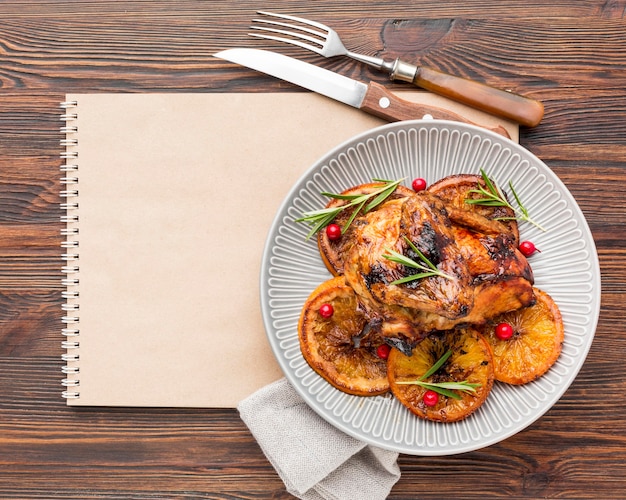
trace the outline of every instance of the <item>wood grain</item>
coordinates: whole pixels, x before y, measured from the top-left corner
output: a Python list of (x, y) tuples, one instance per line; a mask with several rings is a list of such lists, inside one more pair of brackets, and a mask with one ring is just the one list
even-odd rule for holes
[[(274, 49), (364, 81), (374, 81), (396, 91), (406, 84), (388, 82), (386, 76), (344, 58), (326, 60), (296, 48), (248, 39), (246, 30), (259, 4), (248, 0), (108, 1), (13, 0), (0, 3), (0, 498), (250, 499), (293, 499), (234, 410), (69, 409), (60, 398), (60, 294), (59, 103), (67, 92), (271, 92), (302, 91), (286, 83), (211, 57), (218, 50), (240, 46)], [(626, 385), (622, 352), (625, 339), (623, 306), (626, 293), (626, 206), (622, 189), (626, 180), (626, 45), (625, 0), (431, 1), (358, 1), (347, 4), (330, 1), (264, 1), (263, 9), (309, 17), (333, 26), (353, 49), (384, 57), (398, 57), (542, 100), (546, 114), (539, 127), (521, 130), (521, 143), (547, 163), (570, 189), (586, 216), (597, 246), (602, 272), (602, 308), (596, 335), (587, 359), (573, 385), (549, 412), (521, 433), (486, 449), (450, 457), (400, 456), (402, 475), (389, 498), (623, 498), (626, 485), (626, 424), (623, 399)]]

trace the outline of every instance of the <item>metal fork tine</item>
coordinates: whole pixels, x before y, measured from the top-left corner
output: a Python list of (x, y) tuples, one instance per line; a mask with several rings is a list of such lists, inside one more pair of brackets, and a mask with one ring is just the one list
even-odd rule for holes
[[(290, 31), (273, 28), (255, 26), (251, 26), (251, 29), (253, 29), (266, 32), (275, 33), (282, 35), (286, 35), (294, 38), (306, 40), (311, 42), (317, 45), (323, 45), (325, 39), (321, 39), (312, 37), (304, 34), (298, 33), (294, 33)], [(287, 42), (293, 38), (286, 38)]]
[(281, 42), (298, 46), (311, 51), (320, 54), (321, 47), (315, 47), (307, 43), (301, 42), (297, 40), (275, 36), (269, 35), (264, 35), (256, 33), (249, 33), (249, 35), (258, 38), (263, 39), (267, 39)]
[[(249, 35), (257, 38), (273, 40), (298, 46), (316, 53), (321, 54), (328, 39), (328, 28), (318, 23), (306, 21), (306, 20), (292, 16), (268, 13), (260, 10), (259, 14), (268, 16), (273, 18), (284, 19), (306, 24), (306, 26), (302, 26), (271, 19), (257, 18), (253, 19), (251, 29), (257, 31), (254, 33), (249, 33)], [(258, 31), (265, 32), (259, 35)]]
[(316, 27), (320, 29), (326, 33), (328, 31), (328, 27), (320, 23), (313, 21), (293, 16), (282, 14), (273, 13), (265, 11), (257, 11), (257, 14), (261, 15), (265, 15), (269, 17), (274, 17), (298, 22), (307, 25)]
[[(258, 38), (268, 39), (298, 46), (316, 53), (325, 57), (332, 57), (340, 55), (345, 55), (370, 64), (369, 56), (363, 56), (347, 51), (336, 32), (323, 24), (294, 16), (263, 11), (256, 11), (262, 17), (253, 19), (251, 29), (257, 33), (248, 33)], [(266, 33), (258, 35), (258, 31)]]
[[(261, 19), (252, 19), (253, 22), (260, 23), (268, 25), (288, 28), (292, 30), (302, 31), (325, 39), (328, 33), (327, 31), (320, 32), (310, 28), (303, 26), (299, 26), (281, 22), (269, 20)], [(271, 29), (269, 28), (264, 28), (252, 26), (253, 29)], [(304, 36), (306, 35), (294, 34), (294, 36)]]

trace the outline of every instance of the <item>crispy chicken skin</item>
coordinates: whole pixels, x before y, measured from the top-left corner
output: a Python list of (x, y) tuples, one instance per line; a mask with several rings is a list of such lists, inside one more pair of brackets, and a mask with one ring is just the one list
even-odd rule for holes
[[(458, 174), (445, 177), (430, 185), (427, 190), (441, 198), (446, 205), (450, 216), (454, 224), (469, 225), (475, 228), (476, 215), (480, 215), (486, 221), (482, 227), (486, 230), (509, 234), (513, 240), (515, 246), (519, 245), (519, 234), (517, 222), (514, 218), (515, 214), (510, 208), (502, 206), (488, 206), (465, 203), (467, 198), (479, 198), (483, 195), (472, 192), (479, 186), (486, 187), (481, 175), (471, 174)], [(505, 217), (507, 220), (497, 220)]]
[[(423, 191), (401, 201), (396, 202), (365, 216), (365, 220), (355, 235), (355, 241), (346, 261), (346, 278), (352, 286), (367, 290), (376, 301), (389, 305), (397, 305), (433, 313), (450, 318), (465, 317), (472, 304), (471, 278), (467, 264), (454, 240), (451, 224), (444, 205), (437, 197)], [(420, 271), (407, 268), (384, 257), (392, 250), (405, 255), (417, 262), (421, 261), (404, 238), (409, 239), (429, 260), (452, 279), (437, 276), (427, 279), (416, 280), (400, 285), (391, 284), (396, 280)]]
[[(532, 271), (526, 259), (517, 249), (517, 235), (498, 221), (488, 219), (480, 213), (449, 206), (438, 196), (425, 190), (407, 198), (387, 201), (377, 210), (359, 217), (355, 222), (351, 237), (352, 241), (344, 261), (344, 274), (347, 282), (356, 292), (362, 308), (371, 317), (382, 321), (382, 334), (390, 339), (400, 339), (403, 343), (413, 344), (434, 330), (448, 330), (461, 325), (482, 323), (502, 313), (530, 305), (534, 299), (532, 288), (533, 278)], [(451, 278), (437, 276), (420, 279), (401, 284), (390, 284), (395, 280), (419, 272), (383, 257), (392, 249), (420, 263), (419, 258), (404, 238), (409, 239), (437, 268)]]
[(491, 282), (512, 277), (521, 277), (532, 283), (534, 279), (530, 265), (506, 233), (486, 234), (465, 226), (453, 226), (453, 236), (464, 260), (467, 264), (471, 275), (473, 284), (479, 284), (483, 282)]

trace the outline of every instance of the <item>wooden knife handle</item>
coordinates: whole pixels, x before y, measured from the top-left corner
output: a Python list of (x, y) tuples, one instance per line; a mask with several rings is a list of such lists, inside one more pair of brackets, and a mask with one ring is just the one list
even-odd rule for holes
[(544, 105), (539, 101), (530, 99), (514, 93), (505, 91), (471, 80), (454, 76), (432, 69), (424, 67), (418, 67), (412, 82), (417, 86), (500, 117), (506, 118), (529, 127), (533, 127), (539, 124), (544, 114)]
[[(422, 119), (425, 115), (429, 115), (436, 119), (457, 121), (479, 126), (481, 126), (457, 114), (438, 107), (410, 102), (401, 98), (389, 91), (383, 86), (374, 82), (370, 82), (362, 103), (360, 109), (374, 115), (389, 121), (396, 121), (416, 119)], [(508, 138), (511, 138), (504, 127), (499, 126), (494, 128), (484, 127)]]

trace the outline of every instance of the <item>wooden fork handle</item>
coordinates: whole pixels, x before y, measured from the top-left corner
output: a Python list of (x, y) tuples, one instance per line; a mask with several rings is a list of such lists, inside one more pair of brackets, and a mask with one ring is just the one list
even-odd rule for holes
[(510, 92), (505, 91), (471, 80), (450, 75), (430, 68), (419, 67), (413, 80), (415, 85), (441, 95), (501, 117), (510, 119), (522, 125), (533, 127), (539, 124), (544, 114), (544, 108), (541, 102)]
[(471, 80), (458, 77), (429, 68), (415, 66), (397, 59), (392, 62), (387, 61), (383, 62), (383, 68), (389, 72), (391, 78), (395, 80), (403, 80), (430, 91), (495, 115), (512, 120), (522, 125), (533, 127), (539, 124), (544, 114), (544, 107), (541, 102), (510, 92), (505, 91)]
[[(435, 119), (449, 120), (467, 123), (474, 125), (481, 126), (457, 114), (438, 107), (411, 102), (401, 98), (389, 91), (383, 86), (374, 82), (370, 82), (362, 103), (360, 109), (374, 115), (389, 121), (396, 121), (416, 119), (421, 119), (428, 115)], [(508, 138), (511, 138), (504, 127), (499, 126), (494, 128), (484, 127)]]

